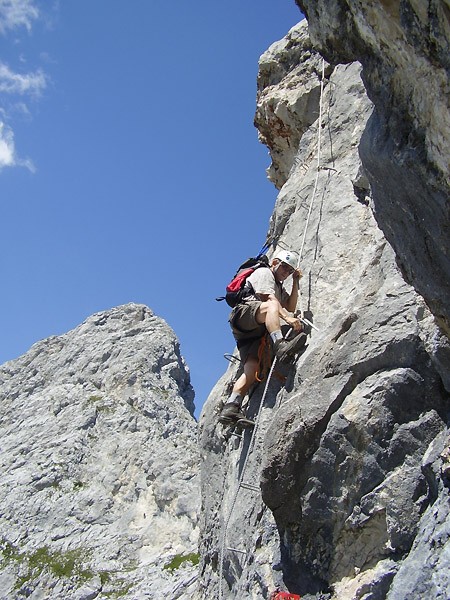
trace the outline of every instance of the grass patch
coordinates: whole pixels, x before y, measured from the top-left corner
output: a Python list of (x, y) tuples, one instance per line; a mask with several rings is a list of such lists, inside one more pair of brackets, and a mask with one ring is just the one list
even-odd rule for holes
[(79, 586), (98, 575), (102, 586), (108, 588), (102, 592), (102, 597), (116, 599), (125, 597), (134, 584), (121, 579), (119, 572), (103, 570), (95, 572), (83, 565), (88, 557), (89, 552), (80, 549), (65, 551), (51, 551), (46, 545), (32, 552), (22, 552), (10, 542), (0, 539), (0, 569), (12, 564), (17, 565), (20, 576), (16, 575), (15, 590), (19, 590), (26, 584), (38, 579), (44, 573), (50, 574), (57, 578), (62, 578), (71, 580), (75, 586)]
[(0, 562), (1, 566), (5, 566), (13, 562), (18, 560), (20, 555), (17, 550), (12, 544), (5, 540), (2, 540), (0, 550), (2, 554), (2, 558)]
[(165, 565), (164, 569), (172, 571), (172, 572), (180, 567), (183, 563), (188, 562), (192, 563), (194, 566), (199, 564), (199, 554), (195, 553), (191, 553), (186, 555), (175, 555), (169, 564)]
[(52, 552), (46, 547), (42, 547), (31, 553), (25, 553), (21, 555), (23, 562), (27, 564), (27, 571), (16, 583), (16, 589), (18, 589), (26, 582), (33, 578), (38, 577), (45, 571), (49, 572), (58, 578), (75, 578), (80, 584), (93, 578), (94, 574), (92, 571), (83, 567), (84, 552), (80, 550), (72, 550), (64, 552), (58, 551)]
[(50, 551), (47, 546), (39, 548), (33, 552), (21, 552), (15, 547), (7, 541), (2, 541), (0, 548), (2, 555), (0, 565), (5, 566), (14, 562), (21, 565), (23, 574), (18, 578), (14, 587), (18, 589), (27, 582), (38, 577), (44, 572), (48, 572), (59, 578), (73, 578), (82, 583), (94, 577), (94, 573), (89, 569), (84, 568), (83, 564), (87, 553), (81, 550), (70, 550), (65, 552), (59, 551)]

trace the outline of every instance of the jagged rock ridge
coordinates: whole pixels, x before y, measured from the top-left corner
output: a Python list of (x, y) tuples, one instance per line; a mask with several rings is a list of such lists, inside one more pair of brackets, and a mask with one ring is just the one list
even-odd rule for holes
[[(360, 140), (373, 111), (360, 76), (360, 64), (325, 65), (320, 165), (317, 170), (319, 122), (311, 118), (319, 113), (320, 59), (313, 47), (304, 21), (261, 57), (256, 121), (273, 149), (269, 176), (281, 188), (270, 224), (269, 236), (299, 252), (305, 239), (301, 265), (304, 270), (300, 307), (319, 330), (311, 329), (307, 349), (292, 366), (279, 369), (287, 378), (283, 386), (275, 377), (268, 387), (254, 450), (247, 461), (250, 434), (246, 431), (242, 440), (229, 436), (217, 423), (217, 413), (240, 369), (232, 364), (212, 392), (201, 416), (202, 478), (201, 595), (206, 599), (221, 593), (224, 598), (266, 598), (276, 586), (318, 600), (445, 598), (450, 588), (448, 550), (449, 540), (448, 452), (449, 344), (421, 296), (403, 279), (393, 251), (375, 220), (371, 185), (359, 157)], [(249, 400), (248, 412), (255, 415), (265, 386), (258, 386)], [(247, 481), (261, 488), (261, 495), (250, 488), (235, 490), (245, 463)], [(434, 565), (439, 565), (439, 576), (435, 576)]]
[(38, 342), (23, 356), (0, 367), (2, 472), (0, 491), (1, 554), (0, 598), (9, 600), (22, 597), (63, 599), (156, 598), (160, 593), (172, 598), (180, 597), (196, 580), (197, 528), (199, 495), (198, 478), (198, 458), (192, 389), (188, 371), (180, 354), (178, 341), (170, 327), (143, 305), (130, 304), (95, 314), (70, 333)]

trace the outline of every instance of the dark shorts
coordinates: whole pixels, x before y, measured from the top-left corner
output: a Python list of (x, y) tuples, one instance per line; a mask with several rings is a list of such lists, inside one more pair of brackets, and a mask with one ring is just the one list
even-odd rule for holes
[(268, 332), (264, 324), (259, 324), (256, 320), (256, 313), (262, 301), (252, 300), (242, 304), (237, 305), (232, 311), (229, 318), (229, 322), (240, 353), (241, 360), (245, 362), (249, 356), (258, 357), (258, 350), (261, 338)]

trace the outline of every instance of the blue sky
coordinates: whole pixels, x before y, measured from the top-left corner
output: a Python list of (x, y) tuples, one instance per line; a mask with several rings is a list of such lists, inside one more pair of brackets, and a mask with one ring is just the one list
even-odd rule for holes
[(303, 17), (293, 0), (231, 0), (227, 2), (172, 0), (0, 0), (0, 190), (2, 206), (0, 264), (3, 287), (0, 297), (0, 364), (25, 353), (35, 341), (67, 332), (95, 312), (132, 301), (147, 304), (175, 330), (191, 373), (198, 413), (210, 390), (228, 365), (222, 355), (235, 346), (227, 324), (228, 306), (216, 301), (238, 264), (263, 246), (277, 192), (264, 173), (270, 162), (267, 149), (258, 142), (254, 121), (258, 57)]

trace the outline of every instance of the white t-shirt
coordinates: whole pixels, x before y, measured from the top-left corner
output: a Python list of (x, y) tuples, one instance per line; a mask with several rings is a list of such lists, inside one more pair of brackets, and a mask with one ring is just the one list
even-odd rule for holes
[(251, 284), (256, 294), (273, 294), (282, 305), (288, 300), (289, 296), (287, 292), (283, 288), (281, 283), (276, 282), (275, 277), (270, 268), (263, 267), (256, 269), (246, 280)]

